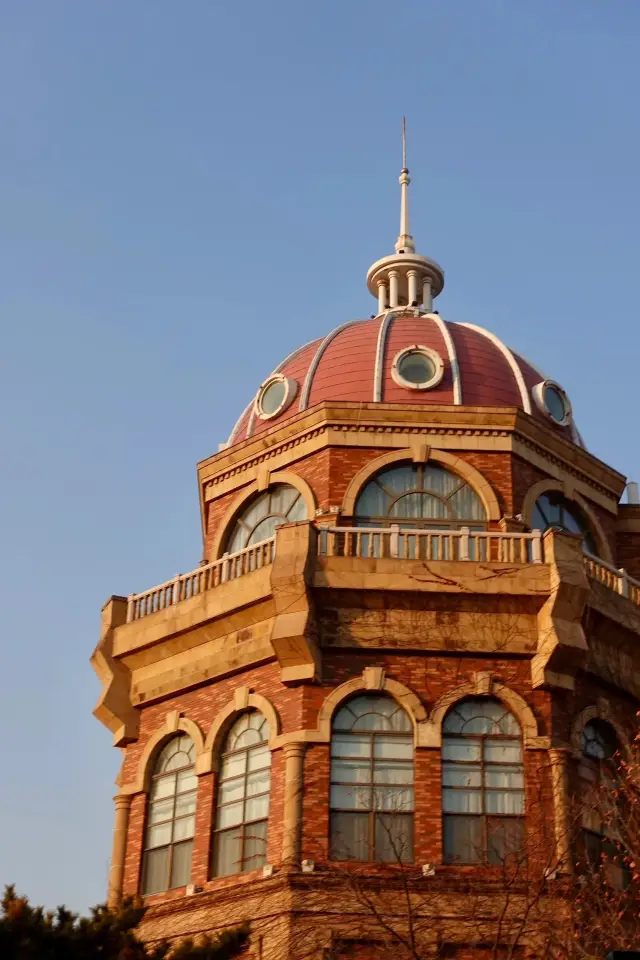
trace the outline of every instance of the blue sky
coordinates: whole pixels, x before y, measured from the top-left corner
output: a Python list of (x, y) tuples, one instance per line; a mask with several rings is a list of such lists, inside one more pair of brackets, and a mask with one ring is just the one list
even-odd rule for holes
[(436, 304), (445, 318), (486, 326), (564, 385), (590, 450), (623, 472), (640, 480), (638, 437), (638, 262), (640, 251), (639, 5), (628, 0), (539, 0), (527, 4), (504, 0), (329, 0), (321, 4), (155, 0), (135, 3), (6, 1), (0, 4), (0, 269), (1, 535), (0, 716), (5, 732), (0, 810), (0, 881), (13, 881), (36, 901), (82, 909), (104, 897), (111, 840), (113, 783), (120, 760), (107, 732), (91, 715), (99, 687), (87, 661), (98, 638), (100, 607), (110, 594), (141, 590), (197, 565), (201, 554), (195, 463), (215, 451), (261, 380), (295, 346), (376, 308), (363, 282), (370, 262), (391, 251), (398, 231), (399, 118), (407, 114), (412, 191), (412, 229), (419, 250), (444, 265), (448, 285)]

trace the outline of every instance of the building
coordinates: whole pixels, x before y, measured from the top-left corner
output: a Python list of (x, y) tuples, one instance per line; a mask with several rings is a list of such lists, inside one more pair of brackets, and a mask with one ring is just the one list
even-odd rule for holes
[[(91, 660), (103, 686), (95, 712), (124, 754), (118, 781), (109, 900), (140, 892), (149, 906), (142, 929), (149, 940), (215, 931), (249, 916), (253, 925), (252, 955), (259, 957), (371, 957), (403, 949), (411, 897), (427, 897), (435, 914), (419, 933), (421, 956), (491, 957), (495, 915), (501, 911), (504, 864), (520, 849), (536, 849), (550, 877), (572, 874), (572, 800), (576, 783), (599, 777), (598, 763), (615, 750), (628, 751), (635, 736), (640, 680), (640, 505), (623, 477), (585, 449), (565, 390), (484, 328), (444, 320), (432, 306), (445, 281), (439, 264), (416, 253), (409, 226), (407, 160), (401, 172), (401, 229), (394, 253), (371, 266), (366, 283), (378, 302), (375, 317), (342, 325), (290, 354), (263, 383), (220, 450), (198, 464), (204, 558), (195, 570), (130, 598), (112, 596), (103, 609), (101, 639)], [(363, 883), (387, 897), (393, 921), (367, 906)], [(487, 905), (480, 933), (465, 907), (480, 891)], [(607, 842), (598, 824), (581, 817), (587, 845)], [(528, 930), (514, 955), (541, 956), (535, 935)]]

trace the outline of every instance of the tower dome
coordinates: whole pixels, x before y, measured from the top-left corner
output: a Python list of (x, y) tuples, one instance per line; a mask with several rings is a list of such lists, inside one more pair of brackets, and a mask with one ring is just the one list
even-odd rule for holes
[(444, 288), (444, 272), (436, 262), (417, 254), (409, 225), (408, 187), (410, 180), (406, 160), (406, 142), (403, 123), (403, 165), (399, 181), (401, 189), (400, 232), (395, 246), (396, 252), (375, 262), (367, 273), (368, 290), (378, 299), (378, 314), (369, 319), (348, 321), (293, 351), (274, 370), (261, 385), (232, 430), (227, 446), (259, 434), (323, 401), (351, 401), (363, 403), (475, 406), (520, 408), (527, 414), (552, 425), (567, 439), (583, 446), (572, 416), (571, 403), (562, 387), (504, 344), (497, 336), (478, 325), (445, 321), (433, 307), (433, 300)]

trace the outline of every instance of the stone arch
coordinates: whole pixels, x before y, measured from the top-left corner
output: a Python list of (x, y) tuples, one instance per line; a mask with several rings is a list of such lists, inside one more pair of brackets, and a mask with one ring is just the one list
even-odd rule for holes
[(573, 757), (579, 760), (582, 756), (582, 733), (587, 723), (594, 719), (598, 719), (610, 725), (615, 732), (619, 743), (627, 758), (631, 757), (632, 750), (627, 733), (614, 716), (609, 701), (604, 698), (598, 698), (596, 704), (589, 705), (578, 714), (573, 722), (571, 732), (571, 748)]
[(148, 792), (154, 762), (158, 752), (165, 743), (179, 732), (187, 734), (195, 744), (196, 754), (195, 768), (197, 773), (203, 772), (198, 768), (202, 761), (205, 745), (204, 737), (197, 723), (185, 717), (181, 717), (178, 711), (171, 711), (166, 715), (164, 724), (156, 730), (146, 743), (139, 760), (135, 779), (128, 784), (124, 784), (120, 789), (120, 793), (129, 794)]
[(341, 511), (342, 516), (353, 516), (357, 497), (368, 480), (385, 467), (399, 462), (423, 462), (432, 461), (445, 467), (465, 480), (475, 491), (483, 503), (488, 521), (496, 522), (500, 520), (501, 510), (495, 493), (490, 483), (477, 469), (461, 458), (444, 451), (430, 449), (427, 445), (421, 447), (408, 448), (388, 453), (373, 460), (362, 468), (351, 480), (344, 495)]
[(290, 485), (299, 491), (302, 496), (306, 506), (308, 519), (312, 520), (315, 516), (316, 506), (315, 496), (311, 487), (306, 481), (293, 472), (285, 470), (272, 472), (268, 470), (259, 471), (259, 477), (247, 485), (233, 501), (220, 520), (212, 544), (209, 558), (210, 562), (220, 558), (223, 554), (223, 548), (236, 517), (246, 503), (254, 496), (267, 490), (270, 486), (281, 483)]
[(549, 747), (548, 738), (539, 736), (536, 718), (526, 701), (512, 689), (494, 680), (489, 672), (478, 672), (472, 679), (456, 687), (442, 695), (433, 706), (428, 723), (428, 732), (429, 742), (424, 746), (442, 747), (442, 724), (445, 716), (455, 703), (467, 697), (487, 696), (500, 700), (515, 717), (521, 727), (525, 749), (540, 749)]
[(270, 700), (259, 694), (250, 692), (248, 687), (240, 687), (235, 690), (234, 699), (228, 702), (217, 714), (207, 733), (203, 751), (202, 761), (197, 770), (198, 773), (206, 773), (218, 770), (220, 750), (224, 737), (232, 723), (240, 714), (250, 709), (254, 709), (260, 712), (266, 719), (269, 724), (269, 745), (272, 750), (277, 746), (275, 742), (280, 732), (280, 720), (277, 710)]
[(538, 481), (529, 488), (524, 498), (521, 511), (522, 518), (527, 527), (532, 528), (533, 512), (538, 497), (547, 492), (559, 492), (568, 500), (576, 504), (586, 517), (598, 546), (600, 557), (609, 563), (613, 563), (613, 558), (610, 545), (601, 523), (595, 512), (588, 502), (576, 491), (571, 482), (549, 478)]
[(406, 686), (400, 682), (386, 677), (383, 668), (371, 666), (366, 668), (361, 675), (343, 683), (332, 691), (325, 699), (318, 714), (317, 727), (312, 739), (318, 742), (329, 742), (331, 738), (331, 725), (334, 712), (343, 701), (357, 693), (386, 692), (406, 711), (411, 720), (416, 736), (416, 745), (419, 745), (419, 735), (420, 725), (426, 721), (427, 716), (425, 708), (417, 696)]

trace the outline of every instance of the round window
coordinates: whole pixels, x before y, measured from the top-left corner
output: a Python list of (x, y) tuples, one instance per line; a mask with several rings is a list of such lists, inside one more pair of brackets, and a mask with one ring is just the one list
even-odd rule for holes
[(416, 344), (399, 352), (394, 359), (392, 366), (392, 375), (395, 382), (404, 387), (415, 390), (424, 390), (433, 388), (441, 382), (444, 371), (444, 363), (441, 357), (435, 351), (428, 347)]
[(275, 374), (266, 381), (259, 390), (255, 405), (255, 411), (258, 417), (266, 420), (277, 416), (291, 404), (297, 392), (297, 382), (280, 374)]
[(547, 380), (536, 385), (533, 391), (537, 407), (558, 425), (567, 425), (571, 419), (571, 405), (565, 391), (554, 381)]

